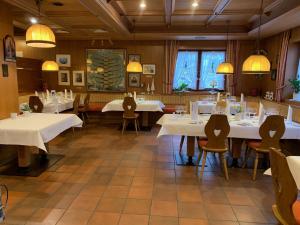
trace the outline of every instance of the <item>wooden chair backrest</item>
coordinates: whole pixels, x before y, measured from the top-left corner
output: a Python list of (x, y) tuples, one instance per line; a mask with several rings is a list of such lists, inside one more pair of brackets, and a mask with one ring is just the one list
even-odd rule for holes
[(259, 114), (259, 102), (246, 102), (246, 111), (253, 111), (257, 113), (255, 114)]
[(88, 93), (85, 97), (84, 102), (84, 106), (85, 110), (88, 110), (89, 106), (90, 98), (90, 94)]
[(38, 96), (30, 96), (29, 99), (29, 106), (32, 111), (32, 112), (37, 113), (42, 113), (43, 107), (44, 107), (42, 102)]
[(216, 149), (222, 149), (226, 148), (226, 140), (228, 135), (230, 131), (230, 126), (226, 115), (216, 114), (214, 114), (210, 116), (210, 118), (205, 127), (205, 133), (207, 137), (208, 141), (207, 145), (206, 146), (207, 148)]
[(270, 152), (270, 156), (272, 176), (273, 184), (276, 200), (276, 205), (281, 217), (289, 224), (293, 225), (296, 224), (293, 214), (292, 209), (293, 204), (297, 199), (298, 192), (296, 184), (294, 179), (290, 171), (286, 158), (280, 151), (271, 148)]
[(217, 112), (225, 112), (226, 111), (227, 103), (226, 101), (218, 101), (216, 104), (216, 109), (215, 107), (216, 111)]
[(77, 115), (78, 114), (78, 110), (80, 102), (80, 94), (76, 94), (75, 98), (73, 102), (73, 113)]
[[(262, 142), (260, 148), (267, 149), (273, 148), (280, 149), (280, 140), (284, 134), (285, 130), (285, 128), (284, 117), (279, 115), (271, 115), (266, 118), (266, 119), (262, 125), (260, 126), (259, 133), (262, 139)], [(275, 135), (271, 136), (270, 132), (273, 132), (274, 134)]]
[(123, 101), (123, 106), (122, 104), (124, 111), (124, 116), (127, 117), (134, 117), (134, 112), (137, 106), (136, 107), (136, 103), (133, 97), (125, 97)]

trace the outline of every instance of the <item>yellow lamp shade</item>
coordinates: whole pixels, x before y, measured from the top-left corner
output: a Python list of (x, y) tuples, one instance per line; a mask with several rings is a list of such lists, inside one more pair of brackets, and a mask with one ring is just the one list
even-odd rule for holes
[(129, 62), (127, 66), (127, 72), (137, 73), (141, 73), (143, 71), (142, 66), (139, 62), (131, 61), (133, 62)]
[(51, 48), (56, 46), (55, 36), (52, 30), (47, 26), (40, 24), (34, 24), (28, 28), (26, 32), (26, 43), (28, 46), (42, 48)]
[(219, 74), (233, 74), (234, 72), (234, 70), (232, 64), (227, 62), (226, 62), (219, 64), (219, 66), (217, 68), (216, 73)]
[(257, 55), (251, 55), (245, 60), (243, 64), (242, 71), (245, 74), (266, 74), (270, 73), (270, 63), (267, 57), (263, 55), (255, 54)]
[(88, 58), (86, 62), (89, 66), (90, 65), (92, 64), (92, 60)]
[(45, 61), (42, 65), (42, 71), (58, 71), (59, 69), (59, 68), (58, 64), (54, 61)]
[(102, 67), (98, 67), (97, 70), (98, 73), (103, 73), (104, 72), (104, 68)]

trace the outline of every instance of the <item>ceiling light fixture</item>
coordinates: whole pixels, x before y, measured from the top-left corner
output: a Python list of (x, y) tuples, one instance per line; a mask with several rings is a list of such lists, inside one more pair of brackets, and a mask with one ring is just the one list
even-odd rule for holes
[(140, 8), (144, 9), (145, 7), (146, 9), (146, 3), (144, 1), (140, 3)]
[(37, 23), (37, 19), (33, 17), (31, 19), (30, 17), (30, 21), (32, 24), (36, 24)]
[[(142, 73), (143, 70), (142, 67), (141, 63), (138, 61), (130, 61), (127, 66), (127, 72), (136, 73)], [(135, 52), (136, 54), (136, 49), (135, 34), (135, 20), (133, 20), (133, 30), (134, 34), (133, 32), (134, 38)]]
[(59, 69), (58, 64), (54, 61), (45, 61), (42, 65), (42, 71), (58, 71)]
[[(226, 61), (225, 59), (225, 62), (221, 63), (217, 68), (216, 73), (219, 74), (229, 75), (234, 73), (234, 69), (231, 63)], [(229, 35), (229, 23), (231, 22), (227, 21), (227, 45), (228, 47)]]
[(263, 0), (261, 0), (260, 12), (259, 23), (257, 39), (257, 48), (256, 53), (249, 56), (243, 63), (242, 72), (245, 74), (254, 74), (258, 75), (263, 74), (269, 74), (270, 72), (270, 62), (266, 56), (261, 53), (263, 52), (260, 48), (261, 25), (261, 24), (263, 9)]
[(199, 6), (198, 2), (196, 1), (195, 0), (192, 4), (192, 8), (193, 7), (195, 8)]
[[(26, 32), (26, 43), (28, 46), (42, 48), (51, 48), (56, 46), (55, 36), (52, 30), (48, 26), (40, 24), (36, 23), (38, 24), (34, 24), (29, 27)], [(36, 0), (37, 7), (38, 7), (39, 15), (40, 17), (40, 6), (42, 2), (42, 0)]]

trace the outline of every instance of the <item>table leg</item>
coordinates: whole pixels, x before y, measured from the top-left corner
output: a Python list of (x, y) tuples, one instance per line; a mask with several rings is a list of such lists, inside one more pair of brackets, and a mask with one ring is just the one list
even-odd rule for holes
[(194, 164), (192, 160), (194, 155), (195, 147), (195, 137), (192, 136), (188, 136), (187, 139), (187, 150), (188, 160), (187, 165), (194, 165)]
[(142, 114), (142, 127), (148, 127), (149, 125), (149, 112), (145, 111), (143, 111)]
[(27, 170), (31, 163), (31, 153), (30, 148), (29, 148), (25, 146), (21, 146), (18, 150), (18, 167), (23, 170)]

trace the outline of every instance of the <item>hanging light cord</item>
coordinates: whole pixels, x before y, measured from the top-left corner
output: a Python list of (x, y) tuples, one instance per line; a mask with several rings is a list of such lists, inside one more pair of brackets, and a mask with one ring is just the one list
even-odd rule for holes
[(257, 48), (258, 54), (260, 54), (260, 45), (261, 29), (262, 16), (263, 10), (263, 0), (261, 0), (260, 11), (259, 22), (258, 33)]

